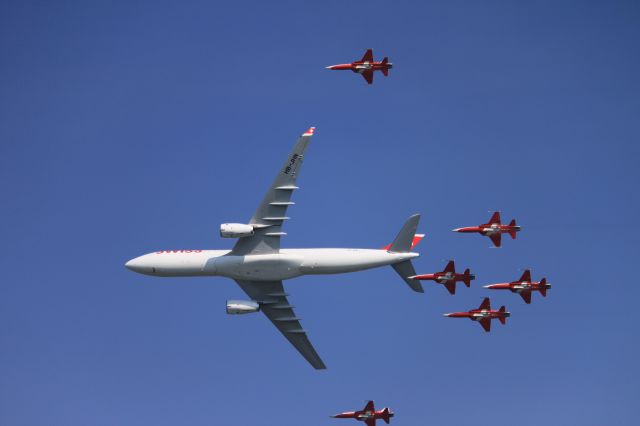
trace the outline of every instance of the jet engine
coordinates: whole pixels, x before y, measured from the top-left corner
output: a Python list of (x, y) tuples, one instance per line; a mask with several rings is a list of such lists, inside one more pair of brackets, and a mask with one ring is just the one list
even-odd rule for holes
[(248, 224), (230, 223), (224, 223), (220, 225), (220, 234), (222, 238), (238, 238), (250, 236), (254, 235), (254, 227)]
[(260, 307), (258, 303), (253, 301), (235, 300), (228, 300), (226, 303), (226, 310), (227, 314), (244, 314), (253, 313), (259, 311)]

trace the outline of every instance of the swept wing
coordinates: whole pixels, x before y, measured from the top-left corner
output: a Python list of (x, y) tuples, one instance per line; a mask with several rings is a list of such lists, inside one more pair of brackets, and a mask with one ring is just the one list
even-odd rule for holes
[(261, 310), (267, 317), (285, 337), (314, 368), (319, 369), (326, 369), (325, 365), (313, 347), (293, 310), (293, 306), (290, 305), (283, 287), (282, 281), (258, 281), (236, 280), (238, 284), (249, 297), (260, 304)]
[[(288, 206), (294, 204), (290, 201), (293, 190), (298, 189), (295, 185), (304, 158), (304, 154), (315, 128), (311, 127), (300, 137), (268, 190), (249, 223), (255, 226), (254, 236), (240, 238), (232, 250), (232, 255), (250, 255), (278, 253), (280, 248), (280, 239), (285, 233), (281, 231), (283, 222), (289, 218), (285, 216)], [(265, 281), (235, 280), (238, 284), (249, 297), (260, 304), (261, 310), (276, 327), (315, 369), (326, 369), (325, 365), (313, 347), (288, 301), (282, 281)]]

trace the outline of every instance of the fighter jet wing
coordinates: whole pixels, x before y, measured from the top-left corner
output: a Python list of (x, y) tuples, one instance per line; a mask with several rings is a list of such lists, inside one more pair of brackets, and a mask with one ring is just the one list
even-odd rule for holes
[(232, 251), (232, 255), (264, 254), (277, 253), (280, 247), (280, 237), (287, 234), (281, 231), (283, 222), (290, 218), (285, 216), (288, 206), (296, 203), (290, 201), (293, 191), (299, 188), (295, 184), (303, 162), (304, 154), (315, 128), (311, 127), (300, 137), (260, 204), (249, 223), (254, 225), (254, 235), (247, 237), (239, 238)]
[(242, 289), (251, 299), (260, 304), (261, 310), (274, 325), (312, 366), (317, 369), (326, 369), (325, 365), (313, 347), (294, 312), (293, 307), (289, 303), (281, 281), (257, 281), (235, 280)]
[(361, 74), (368, 84), (372, 84), (373, 82), (373, 78), (374, 74), (373, 70), (367, 69), (368, 70), (364, 70)]
[(491, 319), (487, 318), (482, 318), (479, 322), (480, 324), (486, 332), (490, 332), (491, 326)]
[(362, 411), (368, 412), (366, 411), (374, 411), (375, 409), (374, 405), (374, 401), (370, 400), (368, 400), (365, 406)]
[(446, 287), (450, 294), (455, 295), (456, 287), (456, 283), (453, 281), (445, 281), (444, 286)]
[(368, 49), (363, 56), (361, 60), (361, 62), (373, 62), (373, 54), (372, 49)]
[(376, 419), (374, 418), (369, 418), (365, 420), (365, 424), (368, 426), (376, 426)]
[(492, 234), (489, 236), (493, 243), (495, 247), (501, 247), (501, 233), (495, 233), (497, 234)]
[(485, 297), (480, 305), (478, 309), (481, 310), (489, 310), (491, 309), (490, 302), (490, 298), (486, 297)]
[(518, 280), (521, 282), (531, 282), (531, 277), (530, 270), (528, 269), (524, 271), (520, 279)]
[(455, 262), (452, 260), (450, 260), (447, 264), (443, 272), (447, 273), (448, 272), (455, 273)]
[(522, 291), (524, 292), (520, 292), (520, 296), (522, 297), (526, 304), (530, 304), (531, 303), (532, 293), (529, 291)]
[(501, 220), (500, 213), (501, 212), (497, 211), (493, 213), (487, 225), (496, 224), (501, 224)]

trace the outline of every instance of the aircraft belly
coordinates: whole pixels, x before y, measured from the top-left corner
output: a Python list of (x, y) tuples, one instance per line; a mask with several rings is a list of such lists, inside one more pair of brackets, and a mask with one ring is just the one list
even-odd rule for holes
[(215, 275), (223, 276), (234, 279), (260, 281), (278, 281), (293, 278), (301, 275), (301, 270), (302, 258), (298, 256), (279, 254), (270, 254), (266, 255), (232, 256), (224, 256), (220, 257), (215, 260)]
[(352, 272), (390, 265), (399, 261), (396, 256), (382, 250), (358, 249), (322, 249), (312, 250), (304, 250), (304, 262), (301, 269), (302, 274), (334, 274)]

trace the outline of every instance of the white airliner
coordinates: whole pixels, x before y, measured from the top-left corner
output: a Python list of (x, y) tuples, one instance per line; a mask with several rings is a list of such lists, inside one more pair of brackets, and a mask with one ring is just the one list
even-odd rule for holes
[(315, 369), (325, 369), (325, 365), (309, 341), (287, 298), (281, 281), (304, 275), (346, 273), (391, 265), (415, 292), (424, 292), (420, 282), (412, 278), (416, 273), (410, 260), (420, 255), (410, 251), (424, 235), (415, 233), (420, 217), (417, 213), (408, 219), (392, 244), (382, 249), (324, 248), (302, 249), (280, 249), (280, 239), (285, 234), (281, 230), (287, 208), (295, 203), (290, 201), (303, 161), (305, 151), (316, 128), (312, 127), (299, 138), (292, 151), (248, 224), (228, 223), (220, 225), (220, 235), (225, 238), (239, 238), (232, 250), (163, 250), (143, 255), (127, 262), (124, 266), (133, 271), (148, 275), (168, 277), (203, 276), (222, 276), (235, 280), (251, 300), (227, 300), (227, 314), (241, 314), (262, 311)]

